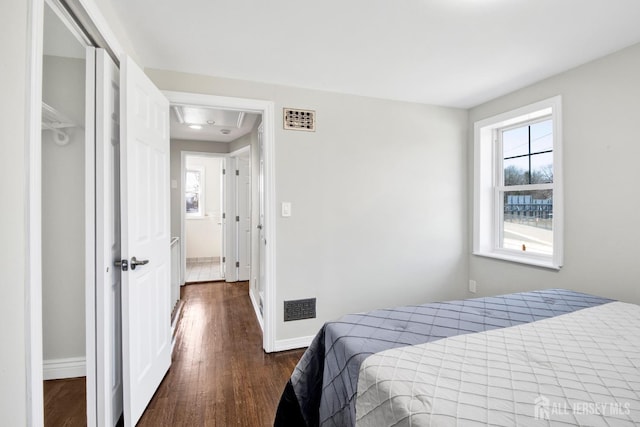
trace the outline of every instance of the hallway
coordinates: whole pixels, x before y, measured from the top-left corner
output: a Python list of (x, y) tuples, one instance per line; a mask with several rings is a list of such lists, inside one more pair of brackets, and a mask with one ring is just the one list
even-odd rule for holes
[(184, 306), (178, 328), (171, 369), (160, 386), (139, 423), (138, 427), (151, 426), (272, 426), (280, 395), (303, 350), (266, 354), (262, 349), (262, 335), (248, 296), (248, 282), (232, 283), (220, 283), (194, 284), (181, 287)]

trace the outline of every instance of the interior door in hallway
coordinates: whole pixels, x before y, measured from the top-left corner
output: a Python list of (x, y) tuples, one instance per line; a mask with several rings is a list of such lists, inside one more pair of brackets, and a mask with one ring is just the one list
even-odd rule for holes
[(250, 155), (237, 157), (237, 181), (236, 185), (237, 197), (237, 213), (238, 217), (237, 232), (238, 255), (237, 259), (239, 268), (238, 273), (238, 281), (248, 281), (251, 277), (251, 179), (251, 168)]
[(169, 368), (171, 361), (170, 247), (169, 198), (170, 181), (169, 176), (169, 102), (130, 58), (125, 57), (121, 64), (121, 129), (121, 205), (122, 263), (127, 262), (129, 267), (122, 266), (122, 337), (124, 418), (126, 427), (136, 424)]

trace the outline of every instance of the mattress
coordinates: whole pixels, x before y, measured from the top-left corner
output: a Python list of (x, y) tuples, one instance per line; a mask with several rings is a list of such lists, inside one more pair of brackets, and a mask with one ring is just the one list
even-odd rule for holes
[(640, 426), (640, 305), (613, 302), (544, 320), (512, 327), (452, 337), (430, 343), (387, 350), (371, 356), (361, 364), (356, 404), (357, 427), (396, 426), (428, 427), (433, 426), (526, 426), (531, 425)]
[(275, 422), (276, 426), (304, 425), (309, 426), (354, 426), (356, 421), (356, 396), (361, 363), (371, 355), (395, 348), (423, 344), (460, 335), (487, 331), (525, 324), (612, 302), (612, 300), (567, 290), (554, 289), (482, 298), (433, 303), (380, 310), (364, 313), (348, 315), (324, 325), (298, 363), (282, 395)]

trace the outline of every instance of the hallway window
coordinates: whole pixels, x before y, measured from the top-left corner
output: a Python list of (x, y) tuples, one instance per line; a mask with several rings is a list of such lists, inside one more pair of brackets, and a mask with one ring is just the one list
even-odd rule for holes
[(186, 170), (185, 194), (186, 206), (186, 212), (187, 216), (203, 216), (204, 196), (204, 170), (197, 168)]

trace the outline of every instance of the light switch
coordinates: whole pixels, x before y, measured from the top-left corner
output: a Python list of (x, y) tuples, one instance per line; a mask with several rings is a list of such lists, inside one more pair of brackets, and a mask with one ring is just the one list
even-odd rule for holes
[(282, 217), (290, 217), (291, 215), (291, 203), (289, 202), (282, 202), (282, 211), (281, 213)]
[(171, 181), (171, 188), (173, 189), (177, 189), (178, 187), (178, 185), (177, 180), (173, 179)]

